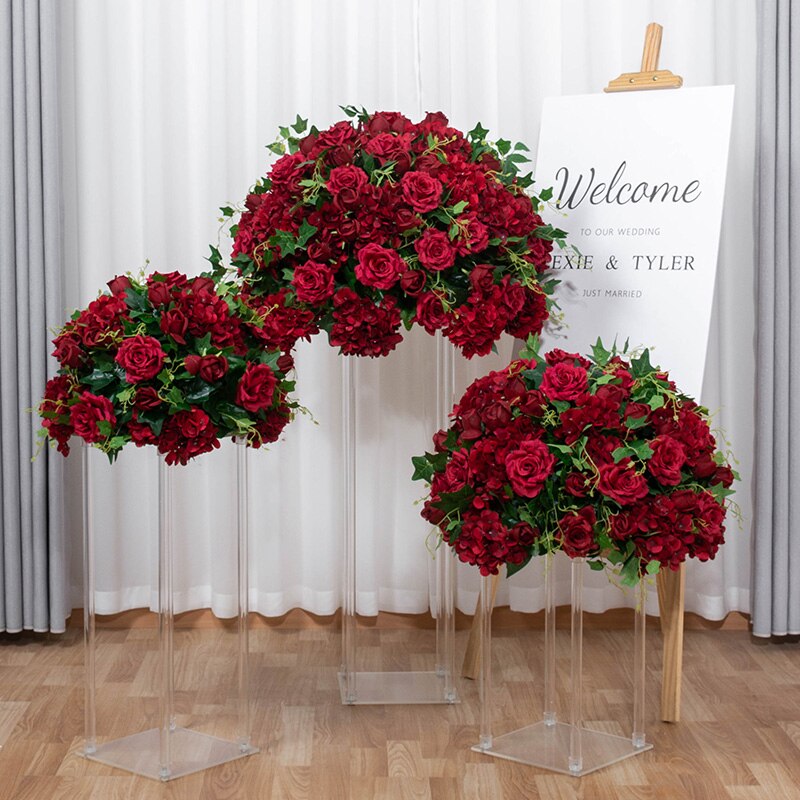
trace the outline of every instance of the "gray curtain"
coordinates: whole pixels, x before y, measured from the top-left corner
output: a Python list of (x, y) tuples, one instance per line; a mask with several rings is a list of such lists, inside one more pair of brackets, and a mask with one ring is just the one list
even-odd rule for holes
[(786, 0), (762, 0), (759, 5), (759, 100), (757, 186), (757, 339), (755, 507), (754, 514), (753, 631), (756, 636), (800, 634), (800, 273), (800, 116), (800, 4)]
[(61, 456), (44, 450), (34, 462), (38, 416), (29, 412), (41, 398), (50, 367), (50, 329), (62, 322), (62, 255), (58, 103), (57, 0), (0, 0), (0, 509), (0, 631), (63, 631), (68, 614), (66, 590), (63, 519), (63, 485)]

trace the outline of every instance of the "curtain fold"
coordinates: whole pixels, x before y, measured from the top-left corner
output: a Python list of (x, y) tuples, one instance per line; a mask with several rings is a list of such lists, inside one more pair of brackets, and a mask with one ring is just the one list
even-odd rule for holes
[[(743, 468), (739, 499), (745, 519), (741, 530), (732, 520), (726, 545), (713, 563), (688, 565), (687, 609), (718, 620), (731, 610), (749, 610), (749, 532), (753, 418), (752, 205), (740, 199), (752, 197), (755, 114), (755, 0), (692, 2), (685, 0), (513, 0), (490, 4), (476, 0), (292, 0), (171, 0), (62, 0), (62, 15), (67, 294), (71, 305), (84, 306), (115, 273), (142, 268), (201, 272), (208, 242), (219, 242), (217, 207), (240, 201), (271, 161), (265, 146), (297, 112), (321, 128), (342, 117), (339, 104), (400, 111), (416, 119), (421, 111), (443, 110), (462, 131), (480, 121), (495, 136), (527, 143), (535, 154), (542, 103), (546, 96), (600, 92), (610, 79), (638, 67), (646, 25), (655, 19), (665, 26), (661, 65), (684, 77), (687, 86), (736, 83), (736, 102), (716, 295), (703, 402), (716, 410)], [(253, 532), (251, 609), (276, 616), (297, 605), (317, 614), (333, 614), (341, 599), (341, 364), (322, 334), (297, 348), (298, 394), (320, 424), (302, 416), (288, 428), (283, 441), (251, 458)], [(369, 578), (359, 585), (359, 611), (418, 613), (428, 609), (428, 527), (418, 516), (422, 485), (410, 483), (410, 456), (428, 448), (435, 424), (435, 360), (433, 338), (415, 329), (391, 356), (359, 363), (359, 570)], [(106, 476), (97, 475), (109, 532), (98, 545), (98, 561), (107, 567), (99, 580), (98, 611), (105, 614), (151, 603), (155, 585), (155, 460), (150, 452), (126, 451)], [(215, 474), (209, 466), (205, 492), (177, 499), (184, 524), (196, 527), (195, 548), (185, 557), (194, 579), (183, 590), (220, 613), (229, 613), (207, 565), (213, 562), (213, 527), (226, 524), (233, 499), (215, 491)], [(535, 564), (502, 584), (498, 602), (526, 612), (542, 607), (541, 569)], [(587, 577), (586, 608), (594, 612), (633, 603), (599, 573)], [(510, 360), (511, 341), (504, 341), (499, 354), (457, 363), (457, 390)], [(479, 582), (473, 568), (459, 568), (458, 607), (472, 614)], [(73, 558), (73, 603), (80, 606), (80, 560)], [(79, 553), (80, 519), (70, 515), (74, 554)], [(559, 582), (559, 603), (569, 601), (568, 581)]]
[(62, 463), (44, 449), (34, 461), (39, 420), (34, 410), (43, 392), (49, 369), (49, 330), (63, 320), (61, 206), (57, 10), (56, 0), (16, 0), (0, 4), (0, 245), (0, 534), (2, 566), (0, 573), (0, 631), (63, 631), (69, 608), (67, 594)]
[(800, 279), (792, 272), (800, 266), (800, 240), (796, 229), (800, 224), (797, 171), (800, 166), (800, 8), (788, 0), (763, 0), (759, 6), (759, 72), (757, 176), (758, 197), (756, 287), (758, 308), (756, 388), (757, 393), (753, 578), (753, 633), (759, 637), (800, 634), (800, 495), (800, 429), (795, 421), (800, 411)]

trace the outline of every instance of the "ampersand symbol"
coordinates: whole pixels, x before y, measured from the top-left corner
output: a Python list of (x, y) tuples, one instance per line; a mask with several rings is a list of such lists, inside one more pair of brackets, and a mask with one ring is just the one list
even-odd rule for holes
[(605, 266), (607, 270), (609, 269), (613, 270), (617, 270), (618, 268), (617, 260), (615, 256), (611, 255)]

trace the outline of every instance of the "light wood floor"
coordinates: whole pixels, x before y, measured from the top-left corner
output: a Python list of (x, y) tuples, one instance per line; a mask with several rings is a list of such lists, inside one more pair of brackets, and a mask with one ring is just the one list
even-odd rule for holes
[[(475, 684), (463, 684), (461, 705), (341, 707), (336, 679), (339, 656), (338, 630), (329, 626), (258, 628), (252, 632), (254, 706), (254, 739), (262, 753), (163, 785), (85, 760), (78, 755), (83, 735), (82, 644), (79, 630), (44, 638), (25, 635), (0, 637), (0, 800), (148, 800), (155, 798), (226, 800), (265, 798), (301, 800), (500, 799), (541, 798), (545, 800), (800, 800), (800, 644), (755, 644), (744, 630), (686, 631), (683, 721), (673, 726), (657, 722), (660, 679), (660, 637), (654, 625), (648, 631), (648, 737), (656, 749), (579, 780), (487, 757), (469, 750), (477, 742), (479, 706)], [(155, 631), (146, 627), (101, 630), (99, 734), (124, 735), (157, 711), (156, 692), (148, 671), (155, 658)], [(631, 725), (630, 678), (632, 634), (627, 630), (589, 630), (585, 636), (586, 716), (590, 726), (627, 735)], [(538, 680), (542, 636), (540, 630), (500, 629), (495, 636), (496, 734), (534, 722), (542, 714)], [(211, 627), (178, 632), (178, 644), (190, 653), (178, 659), (178, 724), (201, 723), (206, 712), (222, 721), (231, 715), (218, 680), (233, 665), (225, 652), (225, 631)], [(369, 665), (400, 669), (419, 668), (431, 653), (430, 631), (376, 627), (363, 633), (360, 649)], [(568, 655), (566, 635), (559, 633), (559, 657)], [(459, 645), (463, 647), (467, 631), (458, 631)]]

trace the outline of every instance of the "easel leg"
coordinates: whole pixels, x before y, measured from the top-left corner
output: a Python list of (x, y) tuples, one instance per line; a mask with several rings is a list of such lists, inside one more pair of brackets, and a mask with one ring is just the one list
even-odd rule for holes
[[(482, 619), (480, 598), (477, 604), (463, 661), (461, 674), (465, 679), (476, 680), (480, 671), (481, 663), (480, 634)], [(500, 579), (500, 574), (492, 576), (490, 608), (494, 608), (496, 596)]]
[(661, 704), (661, 720), (667, 722), (678, 722), (680, 718), (684, 616), (685, 569), (682, 565), (678, 572), (667, 569), (660, 571), (657, 576), (657, 585), (659, 601), (661, 626), (664, 641)]

